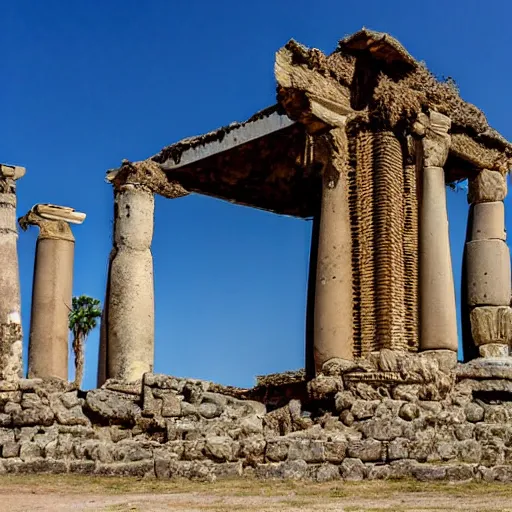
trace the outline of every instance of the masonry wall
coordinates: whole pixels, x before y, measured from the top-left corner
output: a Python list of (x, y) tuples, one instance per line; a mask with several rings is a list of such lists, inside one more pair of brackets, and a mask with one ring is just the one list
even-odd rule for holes
[[(512, 383), (509, 379), (465, 378), (464, 369), (444, 371), (430, 361), (426, 363), (416, 356), (394, 373), (386, 372), (395, 382), (368, 382), (383, 375), (372, 368), (353, 368), (347, 373), (338, 368), (306, 384), (297, 377), (288, 383), (262, 385), (252, 390), (238, 390), (200, 381), (146, 373), (143, 383), (127, 386), (110, 380), (102, 388), (88, 392), (74, 391), (70, 385), (57, 381), (21, 380), (18, 385), (0, 381), (0, 471), (10, 473), (36, 472), (142, 476), (164, 478), (184, 477), (207, 480), (244, 475), (262, 478), (297, 478), (321, 481), (342, 479), (349, 480), (413, 477), (422, 480), (512, 480), (512, 403), (509, 399)], [(292, 398), (282, 407), (274, 398), (298, 392), (302, 399)], [(422, 373), (423, 383), (410, 383)], [(367, 382), (361, 382), (361, 373), (366, 373)], [(263, 402), (269, 396), (268, 409)]]

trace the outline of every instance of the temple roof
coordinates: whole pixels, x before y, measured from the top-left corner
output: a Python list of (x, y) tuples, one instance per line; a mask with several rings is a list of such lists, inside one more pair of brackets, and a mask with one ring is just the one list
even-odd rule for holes
[(333, 53), (327, 55), (316, 49), (310, 49), (292, 40), (276, 53), (275, 74), (277, 85), (277, 104), (256, 114), (245, 122), (232, 124), (202, 135), (185, 139), (164, 148), (148, 160), (153, 165), (157, 164), (168, 180), (189, 191), (210, 195), (241, 204), (305, 218), (313, 214), (318, 194), (315, 172), (307, 158), (308, 136), (350, 123), (370, 126), (374, 129), (405, 133), (421, 112), (437, 111), (450, 117), (452, 140), (450, 154), (445, 167), (447, 183), (474, 176), (479, 169), (485, 168), (505, 173), (512, 167), (512, 144), (490, 127), (483, 112), (461, 98), (453, 81), (438, 80), (421, 62), (414, 59), (400, 43), (390, 35), (364, 29), (341, 40)]

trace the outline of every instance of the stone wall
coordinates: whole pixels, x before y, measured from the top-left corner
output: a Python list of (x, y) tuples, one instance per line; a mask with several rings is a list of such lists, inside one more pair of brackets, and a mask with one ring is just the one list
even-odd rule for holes
[[(309, 382), (273, 378), (251, 390), (224, 387), (203, 381), (146, 373), (142, 383), (126, 384), (109, 380), (102, 388), (86, 392), (73, 389), (72, 385), (56, 380), (22, 380), (17, 383), (0, 382), (0, 471), (10, 473), (40, 472), (146, 476), (162, 478), (181, 477), (210, 480), (241, 475), (263, 478), (301, 478), (322, 481), (340, 479), (350, 480), (411, 477), (423, 480), (512, 480), (512, 373), (504, 366), (500, 374), (477, 365), (460, 365), (455, 368), (442, 357), (410, 355), (384, 351), (369, 360), (348, 365), (335, 361), (324, 368), (324, 374)], [(301, 397), (291, 397), (283, 407), (274, 397), (292, 395), (297, 389)]]

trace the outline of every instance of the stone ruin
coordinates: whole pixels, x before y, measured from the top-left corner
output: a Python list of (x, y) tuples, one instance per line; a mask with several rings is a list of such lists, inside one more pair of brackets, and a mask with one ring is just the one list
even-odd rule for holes
[[(512, 332), (510, 255), (506, 241), (504, 203), (512, 160), (512, 145), (489, 126), (482, 111), (462, 100), (452, 82), (438, 80), (389, 35), (363, 30), (340, 41), (330, 56), (291, 41), (276, 53), (277, 103), (246, 121), (173, 144), (145, 161), (124, 163), (106, 175), (114, 190), (114, 232), (102, 320), (97, 389), (84, 392), (67, 381), (67, 305), (71, 303), (74, 240), (69, 224), (82, 222), (86, 216), (64, 206), (38, 205), (18, 221), (23, 229), (31, 223), (40, 227), (36, 258), (27, 379), (22, 378), (20, 302), (16, 245), (15, 182), (25, 174), (23, 167), (0, 166), (0, 439), (2, 472), (39, 472), (196, 478), (210, 480), (221, 477), (298, 478), (322, 481), (413, 477), (422, 480), (457, 480), (512, 481)], [(151, 247), (155, 194), (175, 198), (197, 192), (251, 207), (313, 220), (304, 370), (260, 377), (252, 390), (229, 387), (198, 380), (153, 374), (154, 291)], [(469, 179), (469, 215), (463, 265), (462, 333), (457, 333), (456, 306), (446, 204), (446, 185)], [(464, 345), (464, 363), (457, 360), (459, 337)]]

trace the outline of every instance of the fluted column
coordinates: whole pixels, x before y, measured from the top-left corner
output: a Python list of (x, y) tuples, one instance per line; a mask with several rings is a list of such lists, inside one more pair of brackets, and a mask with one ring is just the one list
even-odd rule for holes
[(22, 340), (21, 307), (19, 273), (17, 247), (16, 199), (16, 180), (24, 176), (26, 168), (0, 164), (0, 380), (14, 380), (22, 377)]
[(421, 113), (414, 128), (421, 140), (417, 146), (419, 163), (421, 170), (420, 232), (419, 241), (420, 309), (420, 350), (449, 350), (457, 353), (458, 345), (455, 292), (450, 248), (444, 171), (443, 167), (448, 156), (451, 136), (447, 133), (452, 125), (449, 118), (437, 112), (431, 112), (429, 116)]
[(334, 358), (349, 360), (353, 359), (353, 321), (351, 231), (350, 226), (347, 177), (348, 168), (347, 157), (347, 141), (344, 128), (336, 128), (315, 142), (316, 153), (315, 158), (323, 164), (323, 181), (318, 241), (318, 249), (315, 294), (314, 323), (314, 357), (316, 371), (320, 371), (324, 363)]
[(74, 253), (75, 239), (68, 224), (82, 224), (86, 215), (70, 208), (43, 204), (35, 205), (24, 217), (19, 219), (20, 226), (25, 230), (30, 225), (37, 225), (40, 230), (37, 242), (34, 270), (28, 358), (28, 378), (55, 378), (68, 379), (69, 330), (69, 313), (72, 307)]
[(467, 293), (472, 335), (482, 357), (509, 356), (509, 345), (512, 340), (512, 311), (510, 307), (511, 291), (511, 274), (509, 249), (506, 243), (504, 200), (507, 192), (506, 178), (500, 172), (483, 169), (470, 181), (468, 199), (471, 205), (470, 240), (466, 243)]
[(102, 328), (102, 339), (99, 368), (102, 372), (101, 356), (106, 359), (106, 371), (99, 378), (112, 378), (128, 381), (134, 381), (140, 379), (144, 373), (152, 371), (154, 362), (154, 298), (153, 261), (150, 248), (153, 234), (154, 208), (154, 197), (152, 192), (144, 186), (132, 183), (116, 186), (115, 191), (114, 236), (114, 246), (111, 254), (107, 290), (108, 298)]

